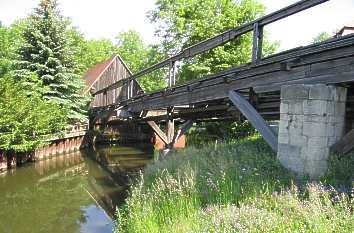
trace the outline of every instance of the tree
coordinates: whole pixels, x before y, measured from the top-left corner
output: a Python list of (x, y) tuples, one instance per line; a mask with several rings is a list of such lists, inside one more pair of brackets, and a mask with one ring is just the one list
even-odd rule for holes
[[(163, 58), (162, 54), (159, 50), (158, 46), (148, 45), (144, 44), (144, 42), (140, 34), (132, 29), (128, 31), (119, 33), (117, 37), (117, 46), (116, 53), (120, 55), (134, 74), (158, 62)], [(140, 78), (139, 82), (145, 91), (151, 91), (159, 89), (164, 87), (166, 83), (164, 78), (165, 72), (163, 71), (157, 71)]]
[(315, 37), (313, 39), (313, 43), (319, 43), (326, 40), (330, 38), (332, 36), (328, 33), (326, 32), (322, 32), (320, 33)]
[(26, 20), (18, 20), (9, 27), (1, 26), (0, 27), (0, 76), (4, 75), (4, 74), (13, 69), (12, 65), (14, 65), (12, 61), (17, 59), (17, 54), (16, 52), (17, 50), (23, 42), (23, 39), (21, 35), (22, 31), (26, 24)]
[(73, 58), (77, 65), (77, 74), (81, 75), (88, 69), (94, 65), (110, 58), (115, 53), (116, 49), (111, 40), (104, 39), (100, 39), (86, 40), (82, 34), (79, 30), (75, 28), (71, 28), (71, 29), (67, 31), (68, 42), (72, 52), (73, 52)]
[[(157, 0), (155, 9), (148, 14), (151, 22), (156, 24), (156, 29), (155, 34), (162, 39), (162, 43), (161, 48), (166, 56), (173, 55), (183, 49), (228, 30), (249, 22), (263, 15), (265, 7), (261, 3), (255, 0), (167, 0)], [(209, 74), (215, 73), (224, 69), (246, 63), (251, 60), (252, 48), (252, 33), (248, 33), (240, 37), (223, 45), (189, 59), (184, 60), (178, 72), (178, 77), (177, 82), (182, 82), (199, 78)], [(225, 122), (220, 123), (206, 123), (202, 126), (205, 130), (205, 134), (200, 135), (204, 139), (208, 136), (215, 135), (219, 137), (231, 136), (248, 135), (254, 132), (248, 127), (242, 127), (246, 123)], [(263, 45), (263, 55), (266, 56), (274, 52), (278, 45), (269, 43), (265, 34)], [(199, 135), (191, 135), (191, 138)]]
[[(172, 55), (182, 49), (209, 38), (229, 29), (236, 27), (251, 21), (263, 15), (264, 11), (264, 6), (256, 0), (242, 0), (238, 1), (232, 0), (158, 0), (156, 4), (157, 8), (149, 13), (150, 20), (157, 25), (155, 34), (163, 39), (162, 46), (166, 55)], [(251, 60), (252, 34), (249, 33), (224, 45), (185, 61), (183, 63), (180, 74), (179, 81), (181, 81), (199, 78), (207, 74), (214, 73), (229, 67), (239, 65), (247, 62)], [(263, 48), (263, 54), (267, 55), (275, 51), (277, 45), (268, 43), (265, 38)]]
[(146, 45), (144, 44), (143, 40), (138, 32), (134, 30), (130, 30), (123, 32), (119, 33), (117, 37), (117, 52), (124, 60), (128, 64), (131, 71), (135, 73), (141, 70), (146, 67), (148, 60), (147, 62), (148, 49)]
[(31, 95), (26, 94), (23, 90), (23, 85), (14, 80), (10, 73), (0, 77), (0, 149), (9, 152), (27, 152), (32, 151), (45, 144), (45, 140), (56, 135), (62, 131), (66, 125), (65, 118), (66, 110), (56, 104), (51, 103), (42, 99), (41, 95), (33, 91)]
[[(24, 43), (18, 51), (20, 58), (17, 67), (16, 77), (28, 86), (34, 85), (36, 90), (46, 99), (65, 108), (70, 109), (67, 116), (70, 121), (74, 121), (84, 118), (85, 110), (87, 99), (81, 93), (84, 84), (79, 75), (75, 74), (75, 69), (76, 65), (69, 48), (66, 33), (69, 21), (63, 18), (57, 8), (57, 0), (42, 0), (39, 5), (28, 19), (28, 24), (23, 33)], [(28, 87), (31, 91), (35, 88)], [(36, 76), (31, 75), (33, 72)]]

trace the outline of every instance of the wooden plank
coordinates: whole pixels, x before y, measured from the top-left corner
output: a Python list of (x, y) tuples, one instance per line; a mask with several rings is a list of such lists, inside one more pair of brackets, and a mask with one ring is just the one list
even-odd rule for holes
[(150, 126), (154, 131), (167, 146), (169, 143), (168, 139), (166, 135), (159, 127), (154, 121), (147, 121), (147, 124), (151, 125)]
[(252, 58), (252, 63), (255, 64), (261, 59), (262, 55), (263, 37), (263, 26), (259, 26), (258, 22), (257, 24), (256, 22), (253, 27), (253, 39)]
[(347, 133), (342, 139), (330, 147), (330, 151), (334, 153), (337, 153), (344, 154), (348, 153), (354, 149), (354, 129), (353, 129)]
[(235, 91), (230, 91), (229, 93), (229, 97), (232, 102), (240, 111), (250, 122), (253, 126), (263, 137), (273, 150), (275, 152), (277, 152), (278, 142), (277, 137), (274, 133), (274, 132), (260, 115), (254, 108), (251, 104)]
[(101, 94), (105, 89), (109, 90), (117, 88), (122, 85), (129, 80), (134, 80), (147, 74), (155, 70), (159, 69), (168, 65), (172, 62), (178, 61), (184, 58), (192, 57), (199, 54), (219, 46), (228, 42), (239, 36), (244, 34), (253, 30), (253, 26), (256, 22), (260, 26), (264, 26), (271, 23), (315, 6), (324, 3), (330, 0), (302, 0), (268, 15), (256, 20), (225, 32), (211, 38), (189, 47), (183, 50), (176, 55), (169, 58), (159, 63), (153, 65), (145, 69), (134, 75), (132, 75), (125, 81), (120, 80), (120, 81), (102, 89), (94, 93), (94, 95)]
[(172, 142), (171, 141), (172, 146), (179, 140), (181, 136), (185, 134), (193, 125), (193, 121), (192, 120), (188, 120), (182, 125), (181, 125), (180, 129), (178, 131), (174, 136)]

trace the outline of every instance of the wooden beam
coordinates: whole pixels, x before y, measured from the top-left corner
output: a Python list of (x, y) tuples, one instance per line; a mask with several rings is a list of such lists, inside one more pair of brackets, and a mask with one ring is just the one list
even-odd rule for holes
[(180, 128), (176, 134), (175, 134), (173, 139), (171, 143), (172, 145), (172, 146), (178, 141), (180, 137), (186, 133), (193, 125), (193, 121), (192, 120), (188, 120), (183, 124), (182, 124)]
[[(331, 58), (324, 62), (322, 57), (327, 57), (327, 55), (320, 56), (316, 54), (311, 55), (311, 64), (303, 63), (298, 64), (289, 71), (285, 71), (279, 70), (279, 64), (269, 64), (235, 72), (234, 77), (230, 78), (230, 83), (226, 84), (223, 82), (222, 77), (214, 77), (211, 79), (203, 79), (203, 82), (196, 88), (192, 92), (187, 90), (188, 84), (175, 87), (174, 92), (161, 98), (158, 94), (151, 98), (147, 98), (143, 101), (137, 100), (128, 104), (130, 110), (134, 112), (144, 109), (156, 109), (165, 107), (168, 105), (175, 105), (190, 104), (218, 99), (227, 98), (229, 90), (240, 90), (252, 87), (257, 93), (261, 92), (278, 91), (282, 85), (297, 84), (312, 84), (316, 83), (331, 84), (350, 82), (354, 82), (354, 65), (352, 62), (354, 55), (354, 44), (349, 47), (341, 48), (337, 50), (327, 51), (332, 56), (345, 56), (341, 58)], [(350, 48), (352, 55), (344, 55)], [(308, 54), (303, 60), (310, 58)], [(311, 66), (310, 72), (306, 69)], [(353, 41), (354, 43), (354, 36), (352, 36)]]
[(167, 146), (169, 143), (168, 139), (166, 135), (159, 127), (154, 121), (147, 121), (147, 122), (154, 131)]
[(167, 66), (173, 62), (178, 61), (184, 58), (192, 57), (224, 44), (232, 40), (237, 37), (253, 30), (253, 25), (256, 23), (261, 27), (297, 13), (315, 6), (324, 3), (330, 0), (302, 0), (284, 8), (272, 13), (262, 17), (256, 20), (233, 29), (224, 32), (218, 35), (196, 44), (189, 47), (183, 50), (176, 55), (166, 59), (164, 61), (155, 64), (133, 75), (126, 79), (120, 80), (112, 84), (107, 87), (97, 91), (93, 95), (99, 94), (107, 90), (111, 90), (119, 87), (123, 85), (130, 80), (134, 80), (145, 75), (163, 67)]
[(174, 62), (171, 62), (169, 69), (169, 73), (168, 86), (171, 87), (175, 85), (176, 69), (176, 61), (172, 61)]
[(347, 133), (342, 139), (330, 147), (330, 151), (334, 153), (337, 153), (344, 154), (348, 153), (354, 149), (354, 129), (353, 129)]
[(168, 121), (167, 119), (167, 139), (169, 146), (172, 142), (174, 137), (174, 121), (173, 119), (169, 119)]
[(277, 151), (278, 144), (277, 140), (277, 136), (275, 135), (273, 130), (272, 130), (261, 116), (254, 108), (251, 104), (235, 91), (230, 91), (229, 93), (229, 97), (232, 102), (240, 111), (250, 122), (257, 131), (262, 135), (265, 140), (276, 153)]

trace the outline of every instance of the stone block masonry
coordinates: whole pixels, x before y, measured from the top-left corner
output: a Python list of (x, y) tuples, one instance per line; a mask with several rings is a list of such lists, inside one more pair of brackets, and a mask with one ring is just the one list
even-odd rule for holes
[(347, 88), (330, 85), (319, 84), (309, 85), (297, 84), (284, 86), (281, 89), (280, 121), (278, 139), (278, 152), (277, 156), (281, 163), (290, 170), (300, 175), (308, 175), (312, 178), (316, 178), (324, 174), (327, 169), (327, 159), (329, 155), (329, 148), (343, 136), (345, 123), (345, 106), (347, 95)]

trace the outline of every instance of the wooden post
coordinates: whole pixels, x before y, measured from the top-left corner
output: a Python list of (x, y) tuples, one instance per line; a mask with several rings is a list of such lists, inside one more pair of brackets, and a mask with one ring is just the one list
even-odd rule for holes
[(173, 148), (173, 144), (174, 132), (174, 119), (172, 118), (173, 108), (171, 107), (170, 106), (167, 110), (168, 119), (167, 122), (167, 128), (166, 132), (168, 144), (166, 145), (167, 149), (171, 149)]
[(133, 82), (135, 81), (128, 79), (127, 86), (127, 99), (129, 99), (133, 97)]
[(253, 26), (253, 42), (252, 59), (252, 63), (256, 63), (261, 59), (262, 55), (263, 34), (263, 26), (260, 26), (258, 22), (255, 22)]
[(134, 86), (134, 82), (132, 79), (130, 82), (130, 98), (134, 97), (133, 96)]
[(168, 86), (171, 87), (175, 85), (176, 68), (176, 63), (175, 61), (171, 61), (170, 63), (169, 74)]
[(252, 106), (256, 107), (258, 103), (258, 97), (253, 88), (251, 87), (249, 90), (249, 102), (250, 102)]

